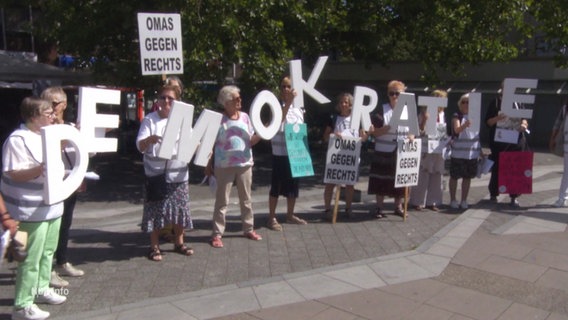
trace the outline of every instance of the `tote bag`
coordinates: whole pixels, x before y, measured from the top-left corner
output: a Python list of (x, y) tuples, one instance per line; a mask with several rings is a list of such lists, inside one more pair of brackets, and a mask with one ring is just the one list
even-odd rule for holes
[(498, 184), (499, 193), (504, 194), (532, 194), (533, 159), (534, 153), (531, 151), (504, 151), (499, 153)]

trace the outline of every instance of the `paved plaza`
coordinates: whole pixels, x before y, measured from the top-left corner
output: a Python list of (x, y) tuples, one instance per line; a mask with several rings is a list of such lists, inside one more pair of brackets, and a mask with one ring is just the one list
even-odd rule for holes
[[(323, 220), (322, 154), (314, 154), (316, 176), (302, 180), (296, 212), (310, 224), (302, 226), (283, 223), (284, 231), (276, 232), (266, 228), (270, 165), (269, 156), (260, 154), (254, 170), (253, 203), (256, 231), (265, 238), (257, 243), (242, 237), (236, 190), (232, 194), (224, 249), (215, 249), (209, 245), (213, 197), (207, 185), (199, 185), (203, 176), (200, 168), (192, 168), (190, 191), (194, 230), (188, 231), (186, 240), (196, 250), (193, 256), (185, 257), (173, 252), (173, 245), (164, 243), (160, 246), (165, 253), (163, 262), (152, 262), (146, 258), (149, 236), (140, 232), (143, 172), (140, 158), (130, 155), (98, 155), (91, 164), (101, 177), (99, 182), (89, 182), (89, 191), (81, 196), (76, 208), (69, 253), (70, 261), (87, 272), (83, 278), (69, 278), (68, 301), (63, 305), (41, 307), (51, 312), (53, 319), (305, 319), (568, 319), (568, 209), (550, 207), (556, 199), (562, 171), (562, 159), (543, 152), (535, 152), (533, 175), (533, 193), (520, 197), (521, 209), (511, 208), (503, 194), (498, 204), (488, 202), (488, 175), (472, 181), (469, 210), (464, 211), (450, 210), (446, 204), (440, 212), (410, 210), (406, 222), (394, 214), (380, 220), (372, 219), (368, 213), (374, 209), (374, 197), (367, 196), (368, 164), (364, 156), (358, 188), (361, 192), (361, 201), (353, 204), (354, 218), (340, 218), (335, 225)], [(0, 319), (9, 319), (13, 301), (15, 263), (3, 264), (0, 273)], [(283, 199), (278, 204), (279, 220), (284, 221), (285, 203)], [(387, 213), (393, 213), (392, 199), (387, 201)], [(443, 202), (448, 203), (449, 195), (446, 189)]]

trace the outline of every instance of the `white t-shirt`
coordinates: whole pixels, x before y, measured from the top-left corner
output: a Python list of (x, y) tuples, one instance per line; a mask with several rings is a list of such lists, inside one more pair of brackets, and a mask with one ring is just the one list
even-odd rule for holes
[[(158, 152), (160, 147), (160, 143), (156, 143), (145, 150), (138, 150), (144, 154), (144, 165), (145, 175), (150, 177), (159, 175), (166, 172), (166, 180), (171, 183), (173, 182), (178, 183), (188, 181), (189, 177), (189, 172), (187, 166), (187, 162), (177, 160), (167, 160), (158, 158)], [(137, 149), (139, 146), (139, 142), (144, 139), (152, 135), (163, 136), (168, 120), (167, 118), (161, 118), (157, 112), (152, 112), (144, 118), (140, 126), (136, 141)], [(177, 156), (179, 133), (173, 152), (173, 159)], [(163, 167), (167, 165), (167, 171)]]
[(63, 202), (51, 205), (45, 204), (43, 196), (43, 186), (45, 182), (45, 176), (41, 175), (31, 180), (24, 182), (17, 182), (11, 179), (5, 172), (23, 170), (36, 167), (42, 163), (43, 159), (42, 139), (40, 134), (30, 131), (25, 125), (21, 125), (19, 129), (15, 130), (4, 143), (2, 155), (3, 165), (2, 169), (3, 173), (0, 186), (7, 209), (15, 220), (22, 221), (37, 222), (50, 220), (60, 217), (63, 213)]

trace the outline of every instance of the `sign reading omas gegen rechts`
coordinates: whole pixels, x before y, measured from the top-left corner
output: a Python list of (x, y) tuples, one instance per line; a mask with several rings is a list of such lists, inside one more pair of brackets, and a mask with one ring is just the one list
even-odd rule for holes
[(141, 61), (142, 75), (181, 74), (183, 74), (183, 60), (181, 28), (181, 21), (180, 14), (148, 13), (138, 13), (138, 23)]
[(397, 154), (397, 158), (395, 180), (395, 188), (414, 186), (418, 185), (418, 180), (421, 156), (421, 145), (422, 147), (421, 139), (413, 139), (412, 141), (407, 139), (397, 141), (398, 147), (396, 152)]

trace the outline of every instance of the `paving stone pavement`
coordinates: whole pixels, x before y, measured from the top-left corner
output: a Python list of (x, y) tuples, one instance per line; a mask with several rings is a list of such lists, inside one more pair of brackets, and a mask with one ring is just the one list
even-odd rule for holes
[[(520, 197), (522, 208), (516, 211), (504, 203), (492, 204), (487, 201), (487, 176), (473, 180), (470, 195), (471, 209), (463, 212), (444, 207), (441, 212), (411, 211), (407, 221), (391, 214), (387, 219), (375, 220), (368, 217), (375, 201), (365, 193), (367, 175), (364, 157), (358, 189), (363, 190), (361, 202), (354, 204), (355, 217), (333, 224), (321, 220), (323, 189), (320, 181), (322, 165), (315, 156), (316, 177), (303, 180), (295, 211), (310, 223), (304, 226), (285, 224), (283, 233), (266, 229), (267, 201), (270, 167), (266, 158), (259, 157), (254, 173), (253, 205), (257, 231), (265, 238), (258, 242), (246, 240), (241, 235), (236, 198), (232, 198), (224, 249), (213, 249), (209, 244), (212, 196), (207, 186), (199, 185), (203, 174), (194, 169), (190, 189), (195, 229), (187, 233), (187, 240), (197, 252), (190, 258), (171, 253), (171, 244), (161, 244), (166, 253), (162, 262), (156, 263), (146, 259), (148, 236), (140, 232), (142, 171), (140, 161), (124, 155), (101, 157), (92, 164), (101, 176), (101, 181), (89, 184), (89, 191), (81, 196), (76, 210), (69, 253), (72, 262), (86, 271), (85, 277), (69, 279), (68, 300), (64, 305), (44, 307), (56, 318), (73, 319), (149, 319), (154, 316), (188, 319), (206, 319), (218, 317), (225, 319), (321, 319), (335, 318), (358, 319), (491, 319), (532, 308), (547, 316), (541, 319), (562, 319), (568, 315), (566, 293), (568, 274), (565, 260), (568, 253), (557, 242), (566, 239), (566, 209), (551, 210), (547, 204), (554, 202), (562, 169), (561, 159), (538, 151), (535, 155), (533, 194)], [(530, 236), (536, 241), (543, 232), (560, 236), (552, 240), (541, 240), (560, 248), (551, 251), (531, 250), (531, 242), (519, 249), (518, 256), (498, 256), (502, 237), (506, 237), (506, 253), (521, 237)], [(0, 319), (8, 319), (13, 300), (14, 264), (5, 264), (0, 271)], [(545, 292), (555, 289), (554, 299), (538, 304), (538, 298), (516, 299), (515, 290), (510, 288), (521, 288), (527, 292)], [(503, 303), (486, 309), (466, 303), (462, 306), (453, 300), (477, 301), (481, 297), (491, 302), (496, 295)], [(534, 260), (548, 260), (552, 266), (533, 267)], [(286, 203), (281, 200), (277, 212), (284, 212)], [(374, 297), (390, 308), (383, 307), (369, 297)], [(397, 291), (408, 292), (409, 298)], [(428, 294), (428, 299), (415, 297)], [(393, 209), (391, 200), (386, 207)], [(447, 190), (443, 199), (448, 202)]]

